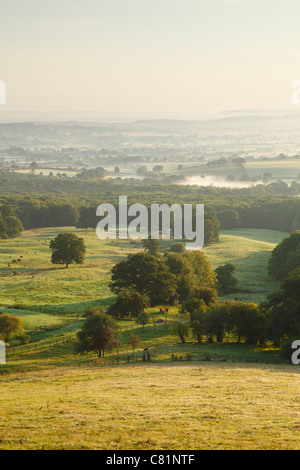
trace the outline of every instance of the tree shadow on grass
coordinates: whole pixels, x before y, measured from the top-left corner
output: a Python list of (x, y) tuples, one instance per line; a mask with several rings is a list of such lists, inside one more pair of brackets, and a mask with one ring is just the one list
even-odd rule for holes
[(83, 313), (88, 309), (92, 307), (102, 307), (105, 309), (115, 301), (115, 296), (110, 296), (110, 297), (74, 303), (63, 304), (53, 305), (49, 304), (39, 305), (35, 306), (35, 305), (28, 307), (29, 310), (44, 313), (55, 314), (60, 315), (58, 314), (69, 315), (75, 315)]

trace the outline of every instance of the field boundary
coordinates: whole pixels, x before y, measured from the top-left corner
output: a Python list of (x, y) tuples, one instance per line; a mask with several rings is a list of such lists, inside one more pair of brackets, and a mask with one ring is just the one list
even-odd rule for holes
[(6, 353), (7, 356), (17, 355), (18, 354), (23, 354), (32, 351), (34, 351), (47, 348), (58, 344), (61, 344), (69, 342), (75, 339), (76, 337), (76, 332), (75, 334), (71, 334), (66, 337), (62, 338), (54, 338), (41, 341), (34, 341), (34, 342), (10, 348), (7, 348)]

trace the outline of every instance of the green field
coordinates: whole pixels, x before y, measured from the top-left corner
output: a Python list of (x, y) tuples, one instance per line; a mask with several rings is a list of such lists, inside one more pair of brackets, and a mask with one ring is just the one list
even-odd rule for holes
[[(94, 231), (82, 231), (68, 228), (52, 229), (25, 231), (22, 236), (13, 240), (5, 240), (1, 241), (0, 265), (1, 287), (0, 300), (2, 306), (0, 311), (13, 314), (22, 318), (25, 331), (32, 341), (39, 340), (39, 348), (34, 344), (10, 351), (6, 371), (21, 367), (28, 369), (73, 363), (79, 359), (74, 356), (74, 349), (66, 344), (48, 344), (50, 339), (73, 338), (82, 324), (82, 313), (90, 306), (108, 305), (113, 301), (113, 297), (108, 287), (111, 267), (130, 253), (136, 252), (141, 246), (132, 244), (128, 241), (99, 241)], [(236, 266), (236, 276), (239, 282), (239, 292), (227, 297), (259, 302), (265, 299), (266, 295), (278, 286), (267, 275), (268, 261), (271, 251), (287, 234), (268, 230), (245, 230), (222, 231), (219, 243), (205, 248), (206, 253), (213, 267), (229, 262)], [(270, 354), (277, 357), (277, 350), (259, 350), (240, 345), (238, 351), (233, 347), (234, 338), (228, 339), (229, 344), (215, 345), (206, 344), (200, 348), (191, 336), (185, 346), (181, 345), (168, 326), (153, 327), (153, 319), (162, 318), (158, 307), (148, 310), (150, 322), (145, 330), (137, 330), (141, 338), (140, 348), (151, 348), (152, 360), (161, 362), (170, 360), (172, 354), (184, 357), (190, 353), (195, 360), (200, 360), (206, 355), (218, 358), (225, 356), (227, 360), (241, 356), (244, 362), (248, 356), (254, 360), (259, 358), (265, 361), (269, 360)], [(59, 233), (66, 230), (71, 231), (84, 238), (87, 248), (86, 259), (83, 265), (73, 265), (68, 268), (52, 265), (50, 258), (49, 241)], [(137, 328), (133, 321), (121, 321), (120, 325), (123, 331), (120, 353), (120, 358), (124, 363), (129, 353), (127, 343), (132, 328)], [(169, 324), (177, 313), (177, 307), (171, 307), (167, 319)], [(7, 261), (17, 258), (22, 262), (14, 263), (16, 274), (7, 265)], [(10, 346), (17, 346), (20, 342), (13, 340)], [(115, 362), (115, 355), (111, 354), (109, 361)], [(163, 245), (165, 249), (170, 243), (165, 241)]]
[(273, 178), (282, 179), (299, 179), (298, 176), (300, 172), (300, 166), (299, 159), (292, 159), (281, 160), (254, 161), (245, 163), (245, 168), (249, 176), (262, 175), (267, 172), (272, 174)]
[[(108, 305), (112, 299), (112, 295), (107, 286), (112, 266), (130, 253), (136, 252), (141, 247), (131, 244), (128, 240), (110, 241), (100, 241), (94, 231), (77, 230), (68, 227), (57, 229), (38, 229), (24, 232), (21, 237), (11, 240), (0, 240), (0, 280), (1, 284), (0, 305), (5, 306), (20, 306), (26, 310), (36, 310), (47, 313), (67, 314), (82, 312), (91, 305)], [(251, 291), (246, 295), (258, 300), (275, 286), (267, 276), (267, 265), (271, 250), (289, 234), (267, 230), (245, 230), (222, 231), (219, 243), (205, 248), (205, 252), (214, 268), (227, 262), (233, 263), (236, 267), (236, 274), (242, 290)], [(51, 264), (51, 253), (49, 249), (49, 242), (59, 233), (65, 231), (71, 231), (84, 238), (87, 249), (85, 262), (82, 266), (72, 265), (68, 268)], [(21, 259), (21, 262), (12, 263), (12, 259)]]
[(286, 233), (269, 230), (243, 229), (221, 231), (220, 241), (219, 243), (206, 248), (205, 251), (214, 269), (218, 266), (227, 263), (231, 263), (236, 267), (235, 275), (238, 280), (240, 292), (229, 297), (253, 301), (258, 303), (265, 299), (266, 295), (277, 288), (277, 283), (271, 280), (268, 274), (268, 263), (271, 252), (279, 242), (290, 235)]
[[(21, 317), (26, 334), (30, 334), (30, 339), (43, 341), (53, 337), (76, 332), (81, 325), (81, 314), (90, 306), (108, 306), (114, 299), (108, 285), (112, 266), (129, 254), (141, 249), (140, 245), (134, 245), (128, 241), (99, 241), (94, 231), (82, 231), (70, 228), (60, 229), (50, 229), (25, 231), (20, 238), (9, 240), (1, 240), (0, 251), (0, 280), (1, 284), (0, 301), (0, 311), (9, 313)], [(289, 234), (267, 230), (245, 230), (222, 231), (219, 244), (208, 246), (204, 250), (214, 270), (219, 265), (230, 262), (236, 266), (235, 274), (238, 280), (238, 292), (226, 297), (259, 302), (265, 299), (267, 294), (277, 288), (277, 284), (270, 279), (267, 272), (268, 261), (272, 249)], [(68, 268), (52, 265), (49, 247), (49, 241), (59, 233), (66, 230), (75, 232), (79, 236), (84, 237), (87, 251), (84, 265), (72, 265)], [(159, 317), (159, 307), (152, 309), (150, 317)], [(163, 347), (162, 356), (158, 355), (160, 360), (165, 356), (166, 338), (163, 338)], [(169, 313), (169, 319), (178, 312), (174, 306)], [(152, 338), (151, 346), (156, 348), (155, 341), (162, 340)], [(21, 259), (21, 262), (12, 264), (12, 259)], [(165, 241), (163, 245), (165, 249), (170, 243)], [(171, 337), (171, 350), (175, 338)], [(19, 343), (15, 341), (11, 342), (12, 346)], [(133, 321), (126, 324), (133, 325)], [(168, 349), (167, 356), (171, 356)]]
[[(11, 240), (0, 240), (0, 280), (1, 284), (0, 305), (7, 306), (13, 306), (17, 305), (29, 310), (36, 309), (40, 312), (51, 312), (60, 314), (82, 312), (92, 304), (109, 302), (111, 293), (107, 286), (111, 267), (122, 258), (135, 250), (128, 241), (100, 241), (94, 231), (81, 231), (69, 227), (56, 229), (38, 229), (24, 232), (21, 237)], [(73, 232), (77, 235), (84, 238), (87, 249), (85, 263), (79, 266), (71, 266), (65, 270), (65, 266), (51, 265), (51, 252), (49, 248), (49, 242), (59, 233), (64, 231)], [(12, 259), (21, 259), (21, 262), (12, 263)]]
[[(198, 176), (202, 175), (208, 178), (226, 179), (228, 175), (232, 175), (238, 181), (241, 176), (247, 175), (251, 178), (261, 176), (262, 178), (265, 173), (268, 173), (272, 175), (268, 181), (285, 180), (290, 183), (293, 180), (299, 180), (300, 168), (299, 159), (274, 160), (270, 159), (259, 161), (261, 160), (248, 161), (241, 166), (230, 163), (219, 166), (207, 166), (207, 162), (194, 163), (196, 162), (185, 162), (183, 165), (183, 170), (177, 170), (178, 162), (165, 164), (165, 171), (175, 174), (177, 173), (186, 175), (187, 176)], [(205, 179), (201, 182), (205, 184)]]

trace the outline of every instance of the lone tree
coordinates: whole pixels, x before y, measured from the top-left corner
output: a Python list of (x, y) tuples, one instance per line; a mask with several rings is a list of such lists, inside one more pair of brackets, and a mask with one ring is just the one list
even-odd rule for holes
[(52, 251), (52, 255), (51, 262), (54, 264), (65, 264), (67, 269), (70, 263), (83, 264), (86, 250), (83, 238), (78, 238), (75, 234), (69, 233), (60, 233), (55, 239), (50, 241), (50, 248)]
[(3, 313), (4, 314), (0, 314), (0, 339), (2, 339), (6, 342), (8, 342), (11, 337), (17, 333), (21, 333), (20, 334), (24, 333), (23, 327), (22, 324), (22, 320), (18, 317)]
[(75, 344), (75, 348), (78, 353), (91, 352), (97, 352), (99, 358), (100, 357), (104, 356), (104, 351), (110, 350), (117, 345), (117, 330), (118, 326), (116, 321), (109, 315), (101, 311), (99, 312), (91, 313), (87, 318), (83, 325), (82, 329), (77, 334), (78, 341)]
[(140, 342), (141, 340), (141, 338), (137, 335), (133, 333), (133, 335), (132, 333), (129, 339), (128, 344), (128, 345), (132, 346), (133, 350), (132, 353), (134, 354), (135, 349)]

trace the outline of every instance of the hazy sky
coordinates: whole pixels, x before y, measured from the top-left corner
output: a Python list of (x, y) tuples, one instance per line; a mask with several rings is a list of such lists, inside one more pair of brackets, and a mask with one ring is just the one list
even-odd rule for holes
[(0, 105), (0, 116), (15, 110), (52, 112), (57, 111), (64, 113), (93, 111), (101, 115), (155, 114), (159, 117), (193, 116), (230, 109), (294, 109), (291, 100), (291, 83), (300, 78), (300, 0), (0, 0), (0, 80), (5, 81), (7, 89), (7, 105)]

